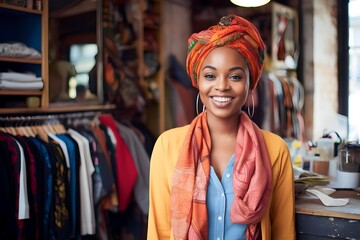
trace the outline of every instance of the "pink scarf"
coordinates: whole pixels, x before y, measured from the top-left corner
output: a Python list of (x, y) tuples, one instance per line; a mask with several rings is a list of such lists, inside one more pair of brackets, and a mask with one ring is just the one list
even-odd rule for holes
[[(172, 180), (171, 193), (170, 199), (171, 203), (171, 213), (172, 231), (176, 240), (185, 239), (208, 239), (206, 196), (210, 173), (210, 164), (211, 142), (210, 135), (207, 123), (206, 111), (197, 116), (191, 123), (176, 165)], [(234, 173), (233, 179), (234, 197), (230, 218), (233, 223), (247, 224), (247, 239), (257, 239), (261, 238), (260, 222), (268, 203), (271, 191), (271, 184), (272, 178), (271, 167), (265, 143), (260, 129), (249, 118), (245, 113), (241, 113), (236, 143)]]

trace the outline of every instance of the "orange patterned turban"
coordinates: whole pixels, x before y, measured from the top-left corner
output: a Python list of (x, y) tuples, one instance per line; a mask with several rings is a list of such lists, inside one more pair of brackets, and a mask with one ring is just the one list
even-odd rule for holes
[(226, 46), (227, 47), (232, 48), (238, 51), (248, 64), (250, 75), (250, 89), (254, 89), (256, 86), (259, 80), (263, 66), (265, 51), (265, 46), (259, 33), (255, 26), (245, 19), (235, 15), (229, 15), (221, 18), (220, 22), (216, 25), (212, 26), (206, 30), (191, 35), (188, 41), (188, 52), (186, 64), (186, 70), (191, 79), (193, 86), (197, 88), (197, 77), (199, 74), (201, 65), (205, 58), (214, 48)]

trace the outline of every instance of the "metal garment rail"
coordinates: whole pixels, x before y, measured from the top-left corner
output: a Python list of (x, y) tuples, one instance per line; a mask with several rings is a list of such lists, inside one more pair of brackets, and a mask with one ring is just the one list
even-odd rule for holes
[(102, 113), (98, 111), (87, 111), (85, 112), (78, 112), (60, 113), (44, 114), (28, 115), (6, 116), (1, 116), (0, 119), (0, 126), (5, 126), (3, 125), (10, 126), (15, 125), (19, 126), (36, 124), (43, 123), (49, 123), (47, 124), (55, 123), (59, 123), (63, 121), (74, 119), (92, 119)]

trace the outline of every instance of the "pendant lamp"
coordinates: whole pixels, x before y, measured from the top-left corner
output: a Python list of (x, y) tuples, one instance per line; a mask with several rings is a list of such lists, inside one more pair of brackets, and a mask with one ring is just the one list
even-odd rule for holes
[(258, 7), (266, 4), (271, 1), (269, 0), (230, 0), (232, 3), (238, 6), (245, 7)]

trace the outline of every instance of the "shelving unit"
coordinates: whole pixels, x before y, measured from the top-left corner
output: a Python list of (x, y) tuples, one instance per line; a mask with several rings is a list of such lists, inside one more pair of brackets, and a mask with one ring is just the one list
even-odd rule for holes
[[(82, 104), (69, 104), (65, 103), (61, 106), (57, 106), (49, 103), (49, 85), (48, 46), (49, 24), (48, 1), (42, 0), (41, 10), (37, 10), (19, 6), (12, 5), (4, 3), (0, 3), (0, 28), (5, 34), (0, 34), (0, 43), (12, 43), (16, 42), (23, 43), (27, 46), (41, 52), (41, 58), (28, 58), (0, 56), (0, 72), (9, 70), (17, 72), (31, 72), (35, 73), (37, 77), (41, 76), (44, 86), (41, 90), (18, 90), (0, 89), (0, 115), (7, 115), (37, 114), (49, 113), (66, 112), (110, 110), (114, 108), (114, 105), (110, 104), (87, 103), (86, 105)], [(31, 104), (31, 100), (38, 104), (35, 107)]]
[[(147, 126), (154, 135), (158, 135), (165, 130), (165, 76), (164, 57), (163, 16), (163, 2), (159, 0), (148, 1), (148, 6), (143, 13), (142, 30), (141, 35), (142, 42), (140, 42), (140, 59), (143, 59), (143, 63), (140, 68), (142, 85), (144, 86), (148, 93), (147, 106), (145, 110), (145, 121)], [(155, 71), (155, 67), (154, 61), (158, 62)], [(147, 58), (152, 58), (153, 62), (152, 62)], [(149, 64), (153, 68), (151, 70)]]
[[(7, 69), (20, 72), (34, 72), (37, 76), (41, 76), (44, 86), (42, 90), (4, 90), (0, 88), (0, 97), (1, 101), (0, 109), (0, 113), (7, 113), (37, 111), (48, 108), (48, 66), (47, 61), (48, 55), (47, 51), (48, 47), (48, 8), (47, 1), (42, 1), (42, 6), (41, 10), (30, 9), (25, 7), (10, 5), (11, 4), (0, 3), (0, 28), (5, 34), (1, 34), (0, 38), (0, 42), (5, 43), (17, 42), (22, 43), (30, 47), (35, 49), (41, 53), (41, 58), (37, 59), (0, 56), (0, 71)], [(29, 97), (39, 98), (39, 106), (32, 108), (28, 108), (26, 102)], [(15, 101), (12, 103), (8, 103), (10, 98)]]
[[(4, 71), (4, 69), (10, 69), (17, 72), (33, 72), (42, 78), (44, 85), (43, 89), (39, 90), (8, 90), (0, 89), (0, 114), (27, 114), (72, 111), (70, 112), (97, 110), (101, 108), (106, 109), (112, 109), (117, 107), (112, 104), (98, 105), (81, 105), (75, 106), (71, 105), (57, 106), (49, 103), (49, 78), (48, 55), (48, 37), (49, 29), (48, 0), (43, 0), (41, 11), (30, 9), (23, 7), (0, 3), (0, 29), (8, 33), (0, 35), (0, 42), (20, 42), (41, 52), (41, 59), (36, 59), (5, 57), (0, 57), (0, 71)], [(146, 106), (144, 112), (144, 121), (147, 126), (154, 135), (158, 135), (165, 130), (165, 74), (163, 40), (163, 2), (159, 0), (151, 0), (138, 14), (142, 16), (136, 16), (141, 20), (136, 27), (136, 40), (122, 46), (118, 46), (118, 53), (136, 52), (137, 56), (136, 69), (136, 83), (141, 89), (145, 96)], [(40, 103), (35, 107), (29, 107), (28, 101), (31, 97)], [(132, 61), (130, 68), (135, 66)], [(155, 64), (155, 69), (151, 68)]]
[[(103, 15), (104, 49), (104, 68), (115, 66), (114, 71), (120, 71), (120, 73), (114, 75), (118, 84), (113, 84), (112, 92), (110, 92), (110, 102), (115, 102), (119, 118), (123, 121), (141, 121), (156, 137), (165, 130), (165, 76), (163, 38), (163, 1), (158, 0), (140, 1), (141, 0), (124, 3), (120, 3), (110, 0), (104, 0)], [(136, 109), (139, 107), (134, 105), (128, 106), (125, 102), (129, 99), (124, 99), (123, 95), (125, 90), (133, 93), (128, 97), (133, 98), (137, 89), (145, 102), (145, 109)], [(107, 76), (108, 72), (104, 71), (105, 80), (111, 79), (111, 75)], [(111, 70), (109, 74), (113, 74)]]

